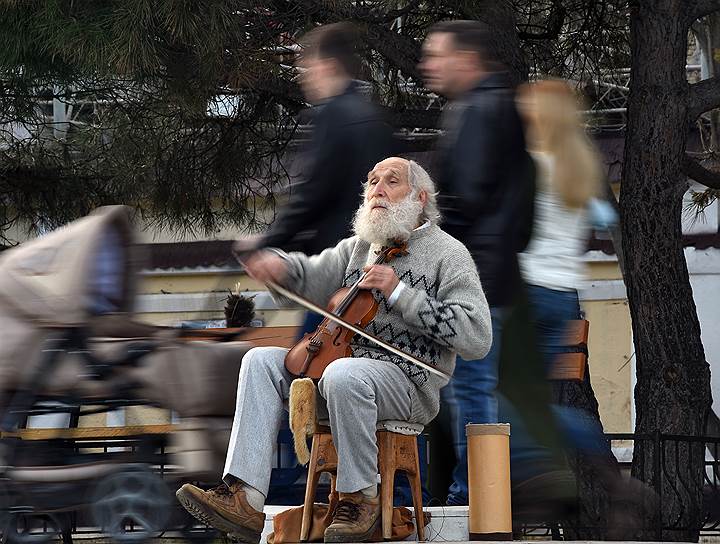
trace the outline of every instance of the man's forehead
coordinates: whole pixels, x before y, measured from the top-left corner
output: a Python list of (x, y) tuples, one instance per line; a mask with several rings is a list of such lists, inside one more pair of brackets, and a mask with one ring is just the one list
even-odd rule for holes
[(454, 39), (451, 33), (439, 31), (430, 33), (423, 43), (422, 48), (426, 53), (431, 52), (444, 52), (453, 49)]
[(385, 165), (377, 166), (369, 172), (368, 176), (376, 175), (384, 173), (389, 173), (394, 174), (399, 176), (403, 174), (403, 169), (399, 167), (395, 166)]
[(382, 161), (376, 164), (370, 174), (375, 173), (380, 173), (384, 171), (389, 171), (398, 175), (401, 175), (407, 173), (408, 163), (406, 160), (399, 158), (390, 158)]

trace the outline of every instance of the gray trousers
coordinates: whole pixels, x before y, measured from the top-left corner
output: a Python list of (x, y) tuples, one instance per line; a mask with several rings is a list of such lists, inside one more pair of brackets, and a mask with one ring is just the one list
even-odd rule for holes
[[(403, 371), (392, 363), (365, 358), (343, 358), (335, 361), (327, 367), (319, 383), (318, 416), (329, 415), (331, 431), (338, 455), (337, 491), (347, 493), (355, 492), (377, 483), (377, 459), (376, 426), (378, 420), (409, 420), (411, 409), (411, 392), (412, 384)], [(292, 377), (284, 367), (285, 348), (259, 347), (246, 352), (240, 370), (235, 413), (223, 477), (234, 476), (267, 496), (277, 439)]]

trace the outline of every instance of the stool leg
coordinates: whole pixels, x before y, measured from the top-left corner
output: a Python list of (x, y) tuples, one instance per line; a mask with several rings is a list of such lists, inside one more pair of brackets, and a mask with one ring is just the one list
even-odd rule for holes
[(384, 540), (390, 540), (392, 535), (392, 522), (394, 490), (395, 464), (395, 442), (393, 433), (385, 431), (381, 431), (377, 433), (379, 468), (381, 479), (381, 498), (380, 496), (382, 528)]
[(313, 437), (310, 462), (308, 472), (305, 495), (300, 535), (300, 542), (306, 542), (309, 534), (314, 505), (314, 500), (320, 475), (317, 464), (319, 447), (318, 440), (319, 435), (315, 434)]
[(414, 474), (407, 474), (410, 483), (412, 494), (414, 513), (415, 511), (415, 520), (417, 537), (418, 541), (425, 541), (425, 530), (424, 515), (422, 497), (422, 489), (421, 476), (419, 464), (419, 458), (417, 448), (417, 442), (416, 440), (414, 445), (415, 451), (415, 467)]

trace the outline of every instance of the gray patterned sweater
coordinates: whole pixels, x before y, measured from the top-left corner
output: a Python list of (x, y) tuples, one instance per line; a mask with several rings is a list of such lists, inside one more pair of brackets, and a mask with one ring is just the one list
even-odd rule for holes
[[(489, 309), (473, 259), (464, 245), (433, 224), (426, 228), (415, 230), (408, 241), (407, 255), (398, 257), (389, 263), (405, 286), (392, 306), (378, 290), (373, 293), (379, 304), (378, 313), (365, 329), (372, 334), (449, 374), (454, 371), (456, 354), (467, 360), (481, 359), (489, 351), (492, 339)], [(360, 276), (368, 260), (370, 245), (354, 235), (313, 257), (294, 252), (286, 255), (289, 265), (288, 287), (325, 308), (330, 297), (339, 287), (352, 285)], [(390, 361), (399, 366), (408, 377), (412, 400), (412, 421), (424, 424), (433, 419), (439, 410), (439, 391), (448, 380), (420, 368), (356, 335), (351, 346), (353, 356)]]

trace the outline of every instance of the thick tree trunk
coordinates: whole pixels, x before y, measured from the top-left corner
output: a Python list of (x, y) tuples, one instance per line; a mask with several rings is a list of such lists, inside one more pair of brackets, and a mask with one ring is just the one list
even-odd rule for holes
[[(683, 15), (684, 3), (677, 0), (638, 1), (631, 15), (632, 76), (622, 186), (620, 202), (627, 288), (633, 328), (637, 364), (636, 407), (636, 433), (643, 434), (701, 435), (711, 400), (709, 371), (700, 337), (700, 330), (681, 241), (682, 196), (686, 186), (681, 168), (687, 135), (688, 88), (685, 73), (688, 22)], [(662, 533), (644, 533), (642, 537), (693, 541), (698, 539), (701, 517), (701, 491), (703, 472), (703, 448), (701, 444), (668, 443), (658, 452), (651, 441), (636, 440), (633, 461), (633, 474), (661, 492), (661, 518), (653, 520), (652, 528), (665, 527)]]

